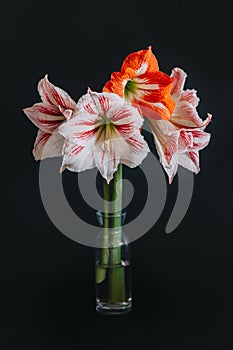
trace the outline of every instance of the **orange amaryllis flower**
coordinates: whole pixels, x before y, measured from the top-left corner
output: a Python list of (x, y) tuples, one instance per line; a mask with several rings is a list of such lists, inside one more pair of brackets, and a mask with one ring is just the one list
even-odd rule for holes
[(115, 93), (124, 98), (127, 102), (137, 106), (142, 115), (154, 120), (163, 119), (168, 120), (173, 112), (175, 105), (175, 103), (171, 97), (170, 93), (172, 88), (173, 78), (159, 70), (158, 62), (154, 54), (152, 52), (150, 45), (146, 50), (142, 50), (129, 54), (123, 62), (120, 72), (115, 72), (111, 74), (111, 78), (104, 86), (103, 91)]

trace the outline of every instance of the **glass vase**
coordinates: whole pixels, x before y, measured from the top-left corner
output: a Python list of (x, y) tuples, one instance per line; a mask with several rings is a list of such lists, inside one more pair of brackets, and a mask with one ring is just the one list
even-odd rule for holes
[(130, 311), (132, 307), (131, 276), (130, 247), (127, 237), (121, 228), (123, 224), (126, 216), (126, 212), (123, 212), (111, 214), (98, 211), (96, 214), (100, 230), (97, 236), (95, 252), (95, 281), (96, 303), (96, 309), (98, 313), (106, 315), (119, 315), (124, 314)]

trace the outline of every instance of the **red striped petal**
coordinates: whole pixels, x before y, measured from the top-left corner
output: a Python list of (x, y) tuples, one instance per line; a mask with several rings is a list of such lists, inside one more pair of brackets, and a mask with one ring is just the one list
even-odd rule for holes
[(180, 101), (187, 101), (189, 103), (195, 108), (198, 106), (200, 100), (198, 96), (197, 98), (197, 94), (196, 90), (192, 89), (188, 89), (182, 92), (180, 97)]
[(46, 158), (55, 157), (61, 156), (63, 147), (64, 139), (62, 136), (57, 133), (53, 134), (43, 132), (43, 131), (39, 130), (34, 145), (33, 153), (35, 160), (41, 160)]
[(171, 77), (175, 78), (174, 79), (174, 81), (171, 93), (173, 95), (179, 95), (183, 90), (184, 85), (187, 75), (182, 69), (178, 68), (174, 68), (172, 71)]
[(184, 130), (180, 130), (178, 142), (178, 150), (176, 150), (180, 153), (187, 151), (187, 149), (192, 147), (193, 145), (193, 137), (192, 132), (189, 132)]
[(164, 120), (150, 120), (150, 124), (152, 131), (154, 135), (155, 143), (156, 148), (160, 150), (161, 158), (161, 162), (163, 157), (164, 158), (168, 164), (170, 163), (173, 156), (178, 150), (178, 144), (180, 133), (174, 125), (168, 121)]
[(179, 165), (180, 165), (192, 172), (193, 172), (196, 174), (200, 171), (199, 160), (199, 153), (197, 152), (186, 152), (188, 153), (180, 154), (178, 160)]
[(73, 110), (64, 108), (60, 106), (59, 105), (59, 109), (66, 119), (69, 120), (71, 117), (73, 113)]
[(88, 89), (88, 92), (80, 98), (77, 104), (77, 110), (82, 112), (82, 111), (86, 112), (91, 115), (107, 115), (109, 110), (114, 102), (115, 105), (116, 104), (122, 104), (123, 102), (122, 98), (120, 98), (117, 94), (106, 92), (99, 93), (91, 91), (91, 89)]
[(85, 147), (73, 143), (68, 141), (65, 144), (63, 151), (63, 159), (62, 166), (60, 170), (61, 171), (65, 170), (66, 168), (71, 171), (78, 172), (80, 172), (88, 169), (92, 169), (94, 166), (93, 148)]
[(80, 145), (84, 145), (88, 142), (94, 142), (97, 136), (96, 133), (96, 127), (99, 122), (100, 119), (99, 119), (98, 115), (85, 112), (79, 112), (78, 114), (66, 122), (61, 125), (58, 130), (61, 135), (70, 140), (74, 143), (78, 143)]
[(54, 106), (50, 104), (45, 103), (41, 102), (43, 103), (38, 103), (34, 104), (33, 108), (39, 112), (43, 114), (45, 114), (52, 117), (53, 116), (60, 117), (58, 118), (64, 119), (64, 116), (63, 118), (62, 114), (57, 106)]
[(76, 104), (69, 95), (65, 91), (49, 82), (47, 74), (44, 78), (39, 81), (38, 86), (38, 90), (42, 100), (44, 102), (52, 105), (64, 107), (62, 108), (66, 109), (75, 110)]
[(193, 152), (189, 152), (188, 154), (191, 160), (195, 166), (195, 170), (196, 174), (200, 169), (199, 164), (199, 152), (191, 151)]
[(192, 130), (193, 142), (193, 146), (189, 148), (191, 149), (189, 150), (200, 150), (207, 146), (210, 140), (211, 135), (210, 134), (210, 133), (205, 132), (201, 130)]
[(61, 124), (65, 119), (63, 115), (62, 115), (57, 107), (43, 103), (37, 103), (39, 104), (34, 104), (32, 107), (24, 109), (24, 112), (31, 121), (40, 129), (45, 132), (49, 133), (53, 133)]
[(185, 101), (176, 101), (176, 105), (174, 111), (171, 116), (170, 120), (173, 124), (178, 126), (180, 128), (195, 128), (204, 129), (210, 122), (212, 118), (211, 114), (207, 113), (207, 118), (204, 120), (201, 119), (198, 114), (196, 110), (189, 102)]

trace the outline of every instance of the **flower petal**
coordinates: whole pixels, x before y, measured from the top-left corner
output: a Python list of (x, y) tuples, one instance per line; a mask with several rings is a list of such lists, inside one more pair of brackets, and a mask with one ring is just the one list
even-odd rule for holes
[(153, 120), (161, 120), (159, 119), (169, 120), (173, 111), (175, 106), (175, 102), (174, 101), (169, 94), (168, 96), (159, 102), (151, 103), (150, 103), (143, 101), (138, 101), (140, 102), (135, 101), (135, 105), (137, 105), (141, 113), (146, 117)]
[(187, 101), (189, 103), (195, 108), (198, 106), (200, 100), (198, 96), (197, 98), (197, 91), (193, 89), (188, 89), (182, 92), (180, 97), (180, 101)]
[(68, 94), (67, 92), (66, 92), (62, 89), (56, 86), (49, 82), (47, 73), (44, 78), (39, 81), (38, 86), (38, 90), (40, 95), (43, 102), (53, 105), (58, 106), (60, 106), (65, 109), (75, 110), (76, 104)]
[(101, 174), (106, 180), (109, 183), (113, 177), (114, 173), (117, 169), (119, 163), (125, 164), (131, 168), (133, 168), (139, 165), (147, 155), (150, 150), (147, 144), (144, 140), (142, 135), (138, 131), (138, 133), (134, 135), (127, 139), (119, 138), (107, 141), (102, 144), (98, 144), (94, 151), (94, 156), (96, 165), (99, 170)]
[(63, 154), (63, 162), (61, 171), (67, 168), (72, 171), (81, 171), (92, 168), (95, 164), (103, 177), (109, 182), (112, 178), (114, 173), (117, 169), (119, 162), (122, 162), (132, 167), (138, 165), (147, 154), (149, 150), (148, 146), (139, 131), (144, 121), (135, 107), (126, 104), (122, 98), (115, 94), (106, 92), (100, 93), (93, 92), (89, 89), (87, 94), (78, 101), (76, 114), (72, 118), (61, 125), (58, 130), (66, 139)]
[(170, 91), (172, 86), (172, 81), (170, 77), (164, 73), (160, 72), (152, 73), (146, 75), (142, 75), (138, 77), (133, 80), (136, 85), (135, 91), (133, 95), (132, 103), (137, 106), (141, 113), (148, 118), (157, 120), (160, 119), (164, 119), (168, 120), (175, 107), (175, 103), (170, 95)]
[(187, 151), (187, 150), (192, 148), (193, 146), (193, 136), (191, 131), (186, 131), (188, 130), (181, 129), (179, 133), (178, 144), (178, 148), (177, 152), (179, 153), (183, 153)]
[(201, 128), (206, 127), (209, 123), (211, 119), (211, 115), (207, 113), (207, 118), (206, 120), (202, 120), (199, 116), (196, 110), (189, 102), (179, 100), (181, 101), (176, 101), (176, 105), (174, 111), (171, 116), (170, 120), (171, 122), (179, 127), (186, 128)]
[(175, 107), (175, 103), (170, 94), (173, 84), (173, 78), (158, 70), (158, 63), (151, 51), (151, 46), (147, 50), (143, 50), (130, 54), (123, 63), (121, 71), (112, 73), (111, 80), (106, 83), (103, 89), (106, 92), (112, 92), (117, 94), (131, 104), (137, 107), (140, 113), (151, 119), (164, 119), (168, 120)]
[(169, 161), (168, 163), (167, 151), (163, 144), (161, 143), (159, 139), (155, 133), (153, 133), (155, 146), (159, 157), (160, 162), (168, 176), (169, 184), (171, 184), (176, 173), (177, 173), (178, 167), (178, 157), (176, 152), (172, 151), (171, 155), (169, 157)]
[(117, 103), (122, 104), (123, 102), (122, 98), (116, 94), (115, 93), (105, 92), (99, 93), (91, 91), (91, 89), (88, 89), (88, 92), (80, 98), (77, 104), (77, 110), (80, 111), (84, 111), (90, 113), (88, 114), (100, 115), (98, 114), (105, 115), (109, 112), (108, 111), (113, 103)]
[(136, 108), (130, 105), (126, 105), (123, 99), (121, 99), (118, 95), (111, 93), (92, 93), (88, 92), (78, 103), (78, 111), (72, 119), (62, 124), (59, 129), (59, 133), (71, 141), (80, 145), (84, 145), (88, 142), (92, 142), (92, 144), (102, 142), (107, 139), (116, 138), (127, 138), (131, 136), (140, 129), (143, 123), (143, 119)]
[(173, 85), (171, 92), (172, 95), (176, 95), (179, 96), (183, 90), (184, 85), (187, 75), (182, 69), (178, 68), (174, 68), (172, 71), (171, 76), (174, 80)]
[(169, 185), (170, 184), (171, 184), (178, 170), (178, 164), (179, 166), (178, 159), (178, 155), (176, 154), (174, 154), (169, 164), (168, 164), (165, 162), (162, 163), (164, 169), (168, 176)]
[(136, 85), (137, 88), (135, 92), (134, 97), (136, 100), (143, 100), (146, 102), (153, 102), (151, 103), (159, 102), (167, 96), (170, 92), (172, 88), (173, 80), (170, 76), (160, 71), (155, 72), (147, 73), (134, 78), (133, 81)]
[(141, 132), (139, 132), (125, 140), (120, 143), (115, 146), (116, 150), (118, 148), (121, 155), (121, 163), (125, 164), (131, 168), (133, 168), (141, 164), (143, 160), (147, 155), (150, 151), (148, 145), (140, 133)]
[(174, 83), (171, 92), (172, 98), (175, 100), (176, 104), (175, 108), (170, 119), (171, 122), (179, 127), (184, 128), (205, 128), (211, 120), (211, 115), (207, 113), (207, 119), (203, 121), (199, 116), (196, 109), (199, 103), (199, 99), (196, 94), (196, 90), (192, 89), (193, 90), (183, 90), (184, 85), (187, 75), (182, 69), (178, 68), (174, 68), (171, 75), (174, 79)]
[(193, 152), (189, 152), (185, 153), (179, 155), (178, 160), (179, 165), (180, 165), (192, 172), (193, 172), (196, 174), (200, 171), (199, 160), (199, 153), (194, 151)]
[(94, 162), (93, 151), (91, 147), (86, 147), (67, 141), (66, 140), (63, 150), (63, 160), (62, 165), (60, 170), (61, 172), (67, 168), (69, 170), (75, 172), (79, 172), (91, 169), (95, 166)]
[(132, 79), (140, 75), (145, 74), (152, 72), (157, 72), (159, 69), (157, 60), (151, 50), (151, 45), (145, 50), (141, 50), (137, 52), (134, 52), (128, 55), (123, 62), (120, 72), (113, 72), (111, 75), (111, 79), (103, 86), (103, 91), (109, 92), (113, 92), (117, 94), (122, 97), (124, 97), (124, 89), (126, 84), (128, 80)]
[(125, 80), (127, 83), (128, 79), (128, 75), (126, 76), (123, 74), (119, 72), (113, 72), (111, 75), (111, 79), (105, 84), (103, 88), (103, 92), (111, 92), (115, 93), (121, 97), (125, 96), (124, 95)]
[(113, 122), (114, 126), (118, 131), (123, 138), (128, 137), (132, 135), (142, 127), (143, 123), (143, 119), (139, 113), (138, 109), (130, 105), (121, 102), (121, 105), (120, 103), (112, 104), (112, 105), (108, 112), (107, 117)]
[(171, 122), (181, 127), (198, 127), (202, 125), (203, 123), (202, 119), (198, 116), (198, 114), (196, 110), (191, 104), (186, 102), (187, 101), (176, 101), (176, 105), (173, 113), (170, 119)]
[(45, 132), (50, 133), (54, 132), (61, 123), (65, 120), (64, 116), (60, 112), (58, 107), (44, 103), (38, 103), (31, 106), (33, 107), (26, 108), (23, 110), (24, 112), (31, 121), (40, 129)]
[(113, 142), (109, 140), (101, 144), (100, 142), (95, 148), (94, 151), (94, 155), (95, 163), (102, 177), (106, 179), (107, 183), (108, 183), (112, 180), (113, 176), (113, 175), (117, 169), (120, 162), (120, 155), (116, 153), (114, 149)]
[(142, 74), (146, 72), (151, 72), (158, 71), (159, 69), (158, 62), (151, 49), (150, 45), (146, 50), (142, 50), (129, 54), (125, 59), (121, 67), (121, 72), (124, 73), (129, 66), (132, 69), (138, 74), (136, 75)]
[(176, 101), (176, 99), (177, 99), (181, 101), (185, 101), (190, 103), (194, 108), (196, 108), (200, 100), (197, 96), (197, 91), (194, 89), (188, 90), (190, 89), (184, 90), (186, 91), (183, 90), (185, 82), (187, 75), (182, 69), (178, 68), (174, 68), (172, 71), (171, 77), (175, 78), (174, 79), (173, 87), (171, 91), (171, 93)]
[(94, 141), (96, 138), (96, 126), (100, 121), (101, 119), (102, 118), (95, 114), (90, 114), (86, 112), (78, 112), (73, 118), (64, 123), (59, 127), (58, 132), (67, 139), (69, 139), (70, 142), (81, 145), (84, 145), (88, 142)]
[(68, 121), (70, 119), (73, 113), (73, 110), (64, 108), (64, 107), (59, 106), (60, 113), (61, 112), (64, 116)]
[(40, 130), (39, 129), (34, 145), (33, 153), (35, 160), (41, 160), (47, 158), (53, 157), (57, 157), (62, 155), (62, 150), (64, 142), (64, 138), (60, 135), (57, 133), (52, 134), (44, 132)]
[(168, 121), (162, 120), (150, 120), (149, 123), (151, 127), (154, 137), (155, 145), (158, 152), (160, 156), (160, 159), (161, 163), (164, 162), (163, 158), (165, 158), (166, 162), (169, 164), (174, 154), (177, 152), (178, 148), (178, 144), (180, 133), (180, 132), (173, 124)]
[(195, 150), (200, 150), (206, 147), (208, 144), (210, 140), (211, 134), (203, 131), (204, 130), (198, 129), (194, 129), (196, 130), (191, 130), (193, 138), (193, 144), (189, 149), (190, 151)]

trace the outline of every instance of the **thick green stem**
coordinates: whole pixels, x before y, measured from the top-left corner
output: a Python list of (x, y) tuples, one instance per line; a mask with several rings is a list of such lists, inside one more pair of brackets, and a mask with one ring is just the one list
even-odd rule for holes
[(113, 184), (113, 200), (115, 201), (114, 210), (113, 220), (112, 225), (114, 232), (114, 241), (116, 241), (116, 247), (110, 248), (110, 266), (109, 273), (109, 300), (113, 302), (119, 302), (124, 301), (125, 297), (125, 274), (124, 267), (121, 266), (121, 247), (119, 244), (121, 241), (122, 211), (122, 164), (119, 164), (118, 168), (114, 175)]
[[(104, 281), (107, 276), (106, 274), (108, 270), (108, 300), (115, 303), (125, 301), (125, 273), (124, 268), (121, 264), (121, 245), (120, 247), (121, 239), (122, 215), (122, 164), (119, 164), (118, 168), (114, 175), (114, 178), (109, 185), (104, 179), (103, 183), (104, 205), (103, 228), (104, 228), (103, 235), (103, 245), (101, 249), (100, 264), (96, 268), (96, 283), (100, 283)], [(113, 214), (111, 216), (110, 201), (114, 201)]]
[(108, 230), (110, 222), (109, 217), (109, 208), (110, 194), (110, 190), (109, 186), (106, 181), (107, 180), (103, 180), (103, 189), (104, 203), (104, 207), (103, 226), (104, 230), (102, 238), (103, 238), (101, 253), (99, 266), (96, 266), (96, 283), (100, 283), (104, 281), (106, 277), (106, 268), (108, 264), (109, 259), (108, 238)]
[(108, 228), (110, 226), (109, 223), (109, 201), (111, 200), (110, 195), (110, 186), (106, 181), (104, 178), (103, 183), (103, 187), (104, 205), (104, 219), (103, 226), (104, 228)]
[(121, 215), (122, 207), (122, 164), (119, 164), (118, 168), (114, 176), (113, 189), (113, 199), (115, 200), (114, 215), (114, 221), (113, 226), (114, 228), (121, 227), (121, 221), (122, 219)]

